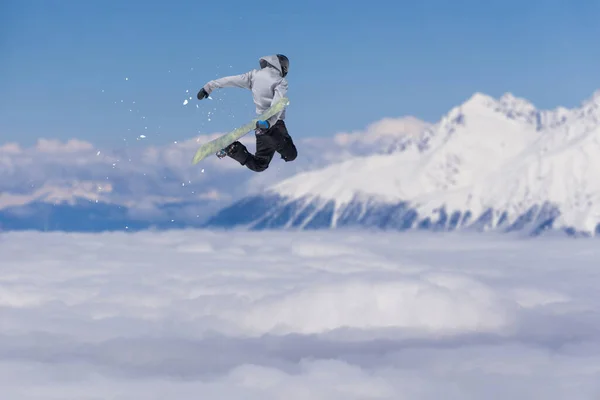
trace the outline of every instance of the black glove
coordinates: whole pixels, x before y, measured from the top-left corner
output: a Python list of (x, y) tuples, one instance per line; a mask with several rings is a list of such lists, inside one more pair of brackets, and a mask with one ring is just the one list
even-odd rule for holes
[(203, 88), (198, 92), (197, 96), (198, 100), (201, 100), (208, 97), (209, 95), (207, 91)]

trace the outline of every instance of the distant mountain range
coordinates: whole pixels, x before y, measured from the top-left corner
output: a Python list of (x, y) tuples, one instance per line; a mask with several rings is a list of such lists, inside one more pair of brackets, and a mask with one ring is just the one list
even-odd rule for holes
[(600, 233), (600, 92), (596, 92), (579, 107), (572, 109), (539, 110), (526, 100), (507, 94), (498, 99), (479, 93), (475, 94), (463, 104), (453, 109), (438, 122), (398, 141), (387, 152), (353, 157), (317, 170), (300, 173), (268, 188), (261, 193), (240, 199), (211, 217), (204, 226), (211, 227), (244, 227), (252, 229), (327, 229), (345, 227), (371, 227), (402, 230), (414, 229), (519, 232), (536, 235), (548, 230), (565, 232), (572, 235), (594, 235)]
[[(329, 164), (361, 155), (391, 152), (406, 138), (417, 134), (428, 127), (428, 123), (410, 117), (406, 118), (388, 118), (374, 123), (359, 131), (339, 133), (331, 137), (295, 138), (302, 156), (293, 163), (285, 164), (279, 159), (273, 161), (267, 173), (254, 174), (231, 160), (210, 158), (193, 167), (189, 161), (200, 143), (210, 140), (219, 134), (213, 134), (161, 146), (153, 145), (150, 138), (116, 149), (98, 148), (87, 142), (72, 139), (64, 143), (40, 138), (34, 147), (24, 148), (14, 142), (0, 146), (0, 230), (44, 230), (79, 231), (132, 230), (154, 228), (163, 229), (202, 226), (206, 219), (223, 207), (251, 193), (259, 193), (271, 185), (297, 173), (321, 168)], [(242, 138), (251, 150), (254, 146), (252, 134)]]

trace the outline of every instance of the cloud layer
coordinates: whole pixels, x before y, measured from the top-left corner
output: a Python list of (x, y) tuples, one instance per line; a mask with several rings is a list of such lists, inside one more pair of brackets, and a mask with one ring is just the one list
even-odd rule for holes
[(0, 237), (3, 273), (0, 279), (0, 381), (5, 397), (22, 399), (179, 398), (282, 398), (306, 398), (393, 399), (564, 398), (595, 399), (600, 393), (600, 330), (597, 261), (599, 252), (592, 242), (549, 239), (519, 242), (506, 238), (446, 235), (340, 232), (237, 232), (183, 231), (165, 233), (63, 234), (9, 233)]

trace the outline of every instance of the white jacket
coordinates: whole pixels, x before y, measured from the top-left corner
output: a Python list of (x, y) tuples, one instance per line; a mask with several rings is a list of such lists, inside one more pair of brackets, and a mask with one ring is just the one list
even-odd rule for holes
[[(209, 95), (215, 88), (234, 87), (244, 88), (252, 90), (254, 103), (256, 106), (256, 113), (260, 115), (268, 109), (275, 102), (286, 95), (288, 88), (288, 82), (283, 76), (283, 72), (278, 57), (275, 55), (260, 57), (259, 62), (263, 61), (268, 64), (265, 68), (255, 69), (243, 74), (234, 76), (229, 76), (207, 82), (204, 88)], [(269, 119), (271, 126), (278, 120), (285, 120), (285, 110), (275, 115)]]

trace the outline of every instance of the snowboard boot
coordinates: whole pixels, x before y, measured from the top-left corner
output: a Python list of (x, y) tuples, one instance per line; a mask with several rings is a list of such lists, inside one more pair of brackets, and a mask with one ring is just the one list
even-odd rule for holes
[(242, 165), (246, 165), (245, 164), (249, 156), (247, 149), (243, 144), (238, 141), (231, 144), (225, 148), (221, 150), (216, 153), (217, 157), (222, 158), (227, 156), (237, 161)]
[(286, 162), (294, 161), (297, 157), (297, 149), (290, 135), (284, 130), (282, 139), (279, 144), (277, 151), (280, 155), (282, 159)]
[(237, 151), (239, 146), (237, 145), (241, 145), (241, 143), (237, 141), (232, 143), (223, 149), (219, 150), (216, 154), (217, 157), (221, 159), (227, 156), (231, 156), (233, 154)]

